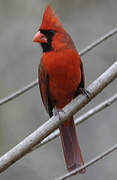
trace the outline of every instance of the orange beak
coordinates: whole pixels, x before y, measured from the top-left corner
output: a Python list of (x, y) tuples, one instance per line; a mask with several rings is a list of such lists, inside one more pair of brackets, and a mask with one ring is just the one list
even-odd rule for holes
[(38, 31), (33, 38), (33, 42), (43, 43), (47, 43), (47, 39), (45, 35), (39, 31)]

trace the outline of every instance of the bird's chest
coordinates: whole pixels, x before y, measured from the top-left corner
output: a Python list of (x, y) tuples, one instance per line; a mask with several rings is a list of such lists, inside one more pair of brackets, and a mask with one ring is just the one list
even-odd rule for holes
[(72, 85), (77, 84), (80, 78), (80, 66), (78, 61), (76, 57), (75, 59), (74, 56), (69, 57), (71, 56), (68, 53), (67, 56), (65, 52), (58, 53), (54, 54), (48, 53), (48, 57), (47, 55), (43, 60), (43, 64), (45, 69), (46, 69), (49, 76), (49, 79), (50, 83), (53, 83), (53, 85), (61, 87), (68, 88), (68, 86)]
[(49, 88), (51, 97), (53, 97), (53, 99), (59, 99), (64, 98), (69, 99), (67, 98), (73, 96), (73, 95), (77, 88), (79, 83), (80, 83), (81, 76), (80, 67), (78, 61), (72, 57), (68, 56), (66, 56), (62, 53), (60, 54), (59, 52), (59, 55), (56, 54), (56, 56), (51, 56), (46, 59), (46, 57), (43, 61), (44, 68), (46, 69), (49, 77)]

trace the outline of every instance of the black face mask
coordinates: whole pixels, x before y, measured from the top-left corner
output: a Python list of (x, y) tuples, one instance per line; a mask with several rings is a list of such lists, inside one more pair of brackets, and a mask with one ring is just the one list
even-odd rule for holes
[(41, 33), (45, 35), (47, 39), (47, 43), (41, 43), (41, 46), (43, 50), (43, 52), (49, 52), (53, 50), (52, 45), (52, 39), (55, 33), (55, 31), (53, 30), (40, 30)]

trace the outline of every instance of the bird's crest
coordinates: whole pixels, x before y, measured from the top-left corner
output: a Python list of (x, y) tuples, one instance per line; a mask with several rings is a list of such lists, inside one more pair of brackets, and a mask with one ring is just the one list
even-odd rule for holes
[(50, 5), (48, 5), (45, 10), (43, 17), (42, 23), (40, 27), (40, 29), (44, 29), (48, 30), (51, 29), (52, 30), (63, 29), (62, 26), (62, 25), (58, 17), (55, 15), (53, 10)]

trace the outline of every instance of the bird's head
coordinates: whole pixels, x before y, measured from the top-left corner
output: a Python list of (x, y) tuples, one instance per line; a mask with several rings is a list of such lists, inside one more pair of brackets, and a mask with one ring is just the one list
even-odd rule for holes
[(50, 5), (48, 5), (45, 10), (43, 17), (42, 23), (38, 31), (35, 35), (33, 39), (33, 42), (36, 42), (41, 44), (44, 53), (45, 52), (49, 52), (53, 50), (56, 51), (67, 47), (67, 48), (72, 46), (72, 47), (74, 46), (72, 41), (70, 37), (67, 32), (63, 28), (61, 23), (57, 16), (55, 15)]

